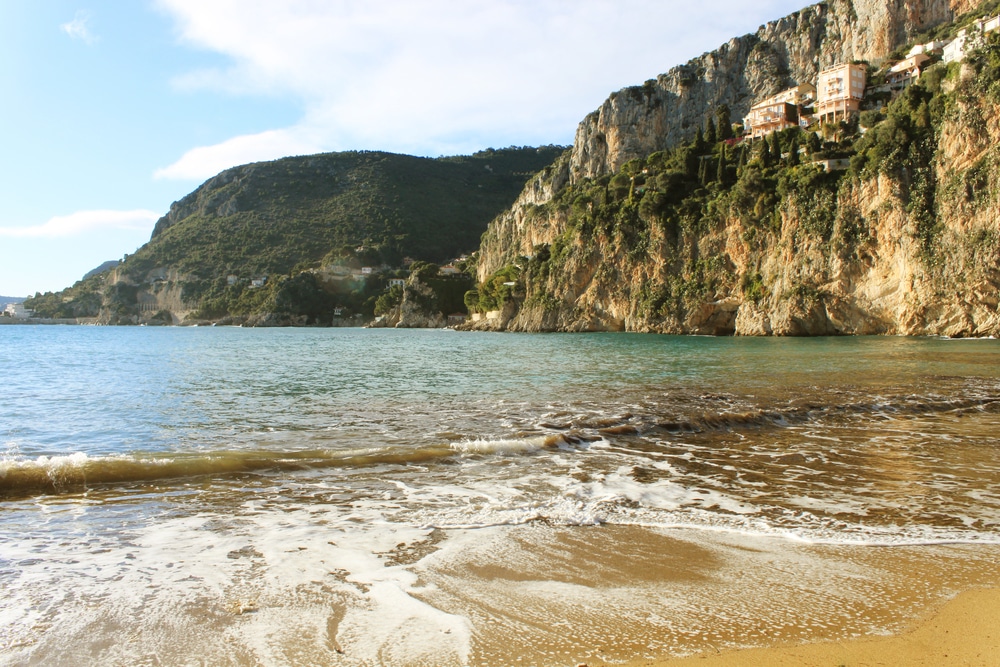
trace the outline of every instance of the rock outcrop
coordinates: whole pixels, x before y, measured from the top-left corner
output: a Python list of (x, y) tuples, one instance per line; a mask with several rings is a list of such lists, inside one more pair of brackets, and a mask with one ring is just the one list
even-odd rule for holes
[(948, 21), (977, 2), (940, 0), (829, 0), (760, 27), (756, 33), (735, 38), (718, 48), (641, 85), (614, 92), (599, 109), (587, 116), (577, 128), (570, 166), (570, 179), (592, 178), (616, 171), (627, 161), (675, 145), (679, 140), (690, 139), (702, 124), (706, 114), (724, 104), (730, 108), (734, 121), (742, 118), (754, 102), (797, 83), (815, 82), (819, 71), (836, 64), (861, 60), (877, 65), (899, 45), (905, 44), (920, 32)]
[[(630, 161), (676, 145), (691, 136), (719, 104), (728, 104), (735, 118), (747, 110), (751, 102), (794, 82), (814, 80), (817, 70), (840, 61), (863, 60), (876, 64), (919, 32), (942, 23), (979, 2), (834, 0), (778, 20), (641, 86), (620, 91), (580, 124), (573, 149), (529, 183), (516, 204), (492, 223), (483, 239), (478, 270), (481, 282), (506, 265), (523, 267), (523, 285), (500, 317), (479, 319), (471, 328), (528, 331), (641, 331), (675, 333), (762, 335), (890, 334), (970, 336), (1000, 335), (1000, 153), (1000, 104), (975, 97), (951, 98), (952, 108), (934, 134), (932, 155), (920, 168), (934, 173), (923, 181), (932, 184), (927, 206), (916, 201), (915, 173), (904, 168), (891, 173), (852, 173), (822, 199), (805, 203), (790, 197), (773, 204), (776, 214), (767, 228), (750, 228), (735, 212), (715, 211), (683, 233), (648, 220), (615, 221), (605, 229), (581, 234), (571, 187), (605, 179)], [(825, 211), (831, 227), (819, 235), (809, 228), (817, 208)], [(537, 258), (539, 251), (559, 256), (558, 271)], [(639, 230), (643, 246), (624, 237)]]

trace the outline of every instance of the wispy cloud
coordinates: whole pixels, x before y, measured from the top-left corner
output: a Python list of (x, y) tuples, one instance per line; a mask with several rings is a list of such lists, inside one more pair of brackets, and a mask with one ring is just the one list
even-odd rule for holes
[(284, 98), (302, 106), (303, 115), (295, 124), (188, 150), (178, 161), (157, 171), (158, 178), (206, 178), (236, 162), (278, 158), (283, 151), (373, 149), (428, 155), (470, 151), (492, 146), (570, 142), (577, 123), (612, 91), (647, 80), (740, 34), (756, 30), (759, 24), (800, 8), (804, 0), (714, 0), (707, 2), (608, 0), (384, 0), (373, 2), (296, 0), (157, 0), (159, 6), (174, 19), (183, 44), (227, 56), (229, 65), (181, 73), (173, 81), (178, 92), (199, 91)]
[(140, 209), (127, 211), (105, 210), (81, 211), (64, 216), (57, 216), (40, 225), (21, 227), (0, 227), (0, 237), (19, 238), (41, 237), (48, 238), (56, 238), (77, 236), (87, 233), (112, 230), (151, 231), (154, 223), (161, 216), (153, 211)]
[(307, 131), (294, 129), (266, 131), (258, 134), (237, 136), (219, 144), (191, 149), (172, 165), (155, 171), (154, 178), (163, 179), (197, 180), (207, 178), (235, 165), (259, 161), (278, 159), (283, 157), (316, 153), (323, 151), (323, 143), (310, 139)]
[(91, 29), (89, 25), (91, 18), (90, 13), (84, 10), (80, 10), (76, 12), (73, 20), (60, 25), (60, 29), (73, 39), (81, 41), (88, 45), (92, 45), (98, 41), (98, 37)]

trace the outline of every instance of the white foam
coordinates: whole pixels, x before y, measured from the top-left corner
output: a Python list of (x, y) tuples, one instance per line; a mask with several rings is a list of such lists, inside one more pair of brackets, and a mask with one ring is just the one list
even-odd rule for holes
[(550, 440), (546, 435), (533, 438), (485, 440), (486, 439), (469, 440), (452, 443), (449, 446), (456, 451), (464, 454), (497, 455), (511, 455), (535, 452), (545, 448)]

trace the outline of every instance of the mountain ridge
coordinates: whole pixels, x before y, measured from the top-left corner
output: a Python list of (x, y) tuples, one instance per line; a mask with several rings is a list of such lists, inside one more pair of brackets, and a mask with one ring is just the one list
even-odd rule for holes
[[(348, 282), (340, 274), (324, 277), (316, 273), (324, 267), (340, 266), (348, 274), (368, 268), (399, 267), (405, 258), (439, 263), (475, 250), (490, 219), (508, 206), (532, 174), (566, 150), (563, 146), (487, 149), (470, 156), (426, 158), (375, 151), (356, 151), (296, 157), (238, 166), (221, 172), (175, 203), (156, 223), (150, 241), (105, 274), (90, 277), (61, 292), (33, 297), (32, 306), (42, 317), (90, 317), (106, 323), (179, 322), (188, 318), (216, 320), (233, 316), (242, 319), (290, 302), (276, 292), (282, 279), (310, 272), (296, 288), (323, 302), (324, 321), (339, 306), (368, 316), (385, 279), (365, 276)], [(321, 314), (310, 312), (309, 322)]]

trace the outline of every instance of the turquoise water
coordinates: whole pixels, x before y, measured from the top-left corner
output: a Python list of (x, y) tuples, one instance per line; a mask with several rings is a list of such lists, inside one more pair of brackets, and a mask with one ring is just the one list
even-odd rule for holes
[[(933, 392), (933, 377), (995, 378), (1000, 364), (1000, 345), (993, 341), (953, 341), (893, 338), (837, 338), (791, 339), (675, 337), (625, 334), (541, 335), (466, 334), (425, 330), (177, 328), (144, 329), (11, 326), (0, 328), (0, 368), (5, 368), (5, 396), (0, 406), (6, 424), (3, 446), (7, 457), (53, 456), (79, 452), (95, 455), (269, 446), (278, 433), (289, 436), (279, 446), (299, 449), (318, 440), (330, 448), (385, 444), (383, 437), (401, 445), (431, 442), (444, 421), (467, 438), (507, 436), (508, 432), (490, 413), (497, 403), (526, 402), (539, 406), (604, 401), (611, 406), (646, 392), (736, 391), (740, 393), (855, 386), (863, 390), (916, 383)], [(401, 418), (415, 410), (419, 417)]]
[[(750, 339), (613, 334), (535, 335), (348, 329), (137, 328), (0, 326), (0, 583), (0, 664), (80, 664), (54, 648), (92, 634), (102, 638), (82, 663), (139, 664), (142, 656), (121, 647), (140, 609), (150, 625), (168, 622), (194, 637), (201, 626), (216, 628), (169, 664), (186, 664), (200, 651), (216, 656), (212, 664), (300, 664), (274, 655), (262, 637), (309, 618), (330, 635), (314, 664), (412, 664), (385, 659), (387, 633), (405, 626), (424, 664), (466, 664), (479, 632), (474, 618), (438, 608), (413, 591), (418, 568), (513, 526), (647, 526), (836, 545), (999, 544), (1000, 535), (1000, 345), (997, 341), (888, 338)], [(253, 611), (256, 637), (228, 637), (241, 647), (238, 660), (217, 645), (219, 614)], [(279, 616), (256, 613), (263, 599), (292, 599), (320, 580), (328, 582)], [(424, 641), (427, 628), (448, 633), (448, 642)], [(405, 615), (403, 625), (385, 624), (387, 610)], [(320, 609), (340, 608), (335, 625)]]

